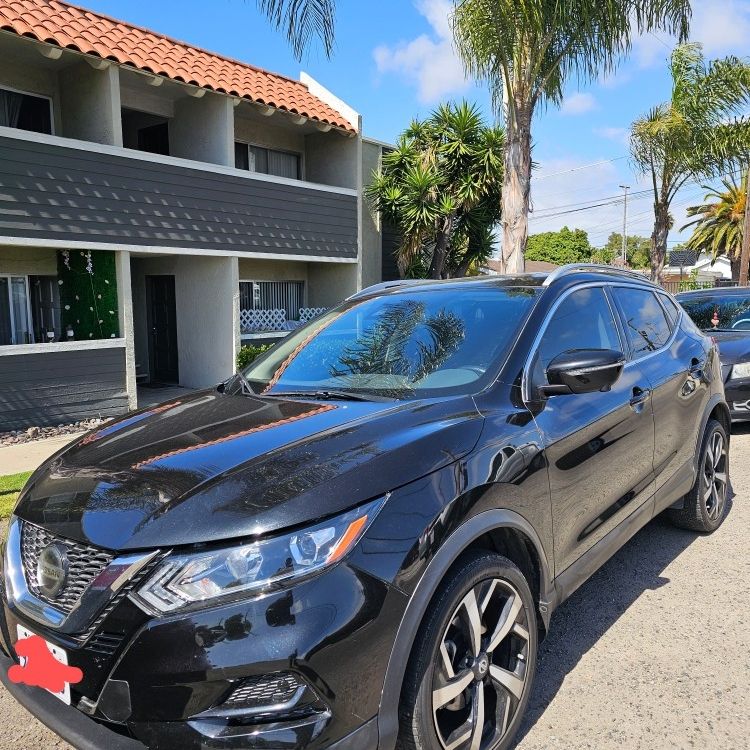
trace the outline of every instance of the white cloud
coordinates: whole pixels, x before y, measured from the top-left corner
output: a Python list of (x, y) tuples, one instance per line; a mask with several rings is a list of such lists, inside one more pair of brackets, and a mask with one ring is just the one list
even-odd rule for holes
[(616, 142), (627, 146), (629, 142), (629, 129), (622, 127), (597, 127), (593, 129), (594, 134), (602, 138)]
[(448, 95), (460, 92), (468, 88), (469, 84), (453, 44), (450, 20), (453, 4), (448, 0), (418, 0), (416, 7), (428, 22), (431, 28), (431, 34), (422, 34), (409, 41), (402, 41), (394, 46), (380, 45), (372, 52), (379, 74), (397, 74), (417, 87), (418, 97), (421, 103), (432, 103)]
[(597, 108), (597, 104), (596, 100), (592, 94), (579, 92), (564, 97), (561, 109), (562, 113), (568, 115), (577, 115), (589, 112)]
[[(721, 57), (729, 54), (746, 55), (750, 38), (750, 0), (693, 0), (690, 39), (703, 44), (705, 54), (709, 57)], [(662, 32), (643, 34), (634, 41), (632, 57), (640, 68), (648, 68), (662, 64), (668, 58), (676, 40)]]

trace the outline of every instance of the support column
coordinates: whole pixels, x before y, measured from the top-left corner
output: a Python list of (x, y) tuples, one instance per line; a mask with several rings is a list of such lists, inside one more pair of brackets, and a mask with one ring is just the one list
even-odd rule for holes
[(119, 251), (115, 253), (116, 263), (118, 303), (118, 312), (120, 335), (125, 341), (126, 369), (126, 387), (128, 398), (128, 407), (131, 411), (137, 408), (137, 388), (135, 360), (133, 313), (130, 256), (129, 251)]
[(199, 98), (187, 96), (175, 102), (174, 117), (170, 123), (170, 149), (173, 156), (206, 162), (224, 166), (234, 167), (234, 108), (231, 98), (223, 95), (207, 93)]

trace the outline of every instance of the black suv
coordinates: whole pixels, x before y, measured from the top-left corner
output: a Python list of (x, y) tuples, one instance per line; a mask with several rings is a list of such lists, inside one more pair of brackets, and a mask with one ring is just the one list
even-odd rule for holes
[(733, 420), (750, 420), (750, 287), (732, 287), (707, 289), (682, 293), (675, 296), (696, 325), (713, 338), (719, 347), (726, 397)]
[[(114, 421), (54, 456), (31, 477), (13, 513), (4, 550), (0, 672), (8, 689), (41, 720), (79, 747), (485, 750), (510, 747), (529, 698), (538, 652), (553, 610), (647, 522), (664, 509), (681, 526), (710, 533), (721, 524), (727, 504), (729, 416), (715, 346), (665, 292), (635, 274), (594, 266), (572, 266), (544, 275), (387, 284), (364, 291), (300, 329), (224, 384)], [(17, 659), (19, 639), (42, 637), (58, 658), (83, 671), (82, 678), (57, 695), (10, 681), (5, 673)]]

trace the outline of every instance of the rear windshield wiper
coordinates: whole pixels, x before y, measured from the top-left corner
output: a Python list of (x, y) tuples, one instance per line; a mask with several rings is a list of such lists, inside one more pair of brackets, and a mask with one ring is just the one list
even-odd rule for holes
[(389, 401), (393, 399), (371, 394), (361, 394), (347, 391), (329, 390), (312, 390), (310, 391), (282, 391), (264, 394), (267, 396), (283, 398), (303, 398), (319, 400), (340, 400), (363, 401)]

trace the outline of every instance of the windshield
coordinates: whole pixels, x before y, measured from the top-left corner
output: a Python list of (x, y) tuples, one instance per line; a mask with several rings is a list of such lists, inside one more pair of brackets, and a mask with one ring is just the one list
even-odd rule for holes
[(435, 289), (386, 295), (344, 303), (290, 335), (246, 368), (243, 374), (254, 391), (266, 394), (332, 392), (395, 398), (412, 398), (476, 391), (504, 357), (539, 293), (537, 287), (506, 288), (485, 286), (477, 289)]
[(680, 303), (697, 326), (704, 330), (721, 330), (750, 331), (750, 292), (746, 295), (725, 295), (717, 294), (679, 299)]

